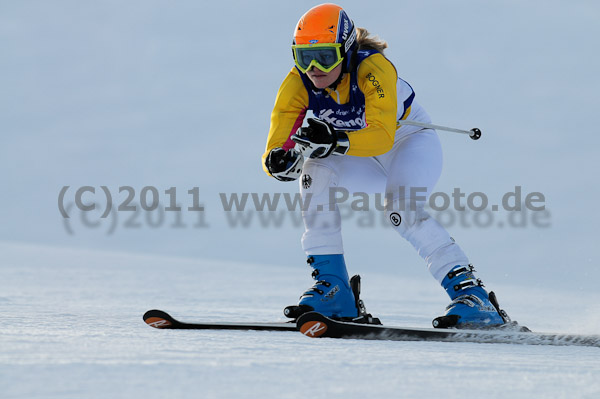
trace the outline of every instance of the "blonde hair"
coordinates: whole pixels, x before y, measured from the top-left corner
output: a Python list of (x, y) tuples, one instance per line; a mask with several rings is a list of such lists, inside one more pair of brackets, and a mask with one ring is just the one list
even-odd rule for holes
[(386, 42), (378, 37), (370, 34), (367, 29), (363, 28), (356, 28), (357, 32), (357, 38), (356, 38), (359, 50), (363, 50), (370, 49), (376, 50), (383, 54), (384, 50), (388, 47), (387, 42)]

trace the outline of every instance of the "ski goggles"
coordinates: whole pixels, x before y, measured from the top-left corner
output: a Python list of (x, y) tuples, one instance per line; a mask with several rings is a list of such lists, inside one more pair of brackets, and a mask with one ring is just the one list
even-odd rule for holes
[(336, 67), (342, 62), (343, 58), (341, 54), (341, 43), (324, 43), (322, 44), (312, 44), (292, 45), (292, 48), (296, 65), (301, 72), (306, 74), (306, 72), (314, 66), (323, 72), (328, 73)]

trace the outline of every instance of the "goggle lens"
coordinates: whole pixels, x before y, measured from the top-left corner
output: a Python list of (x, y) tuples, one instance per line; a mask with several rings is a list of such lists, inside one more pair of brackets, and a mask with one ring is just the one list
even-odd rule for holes
[(304, 74), (313, 65), (325, 72), (329, 72), (334, 68), (342, 61), (342, 57), (340, 55), (339, 47), (295, 47), (296, 63)]

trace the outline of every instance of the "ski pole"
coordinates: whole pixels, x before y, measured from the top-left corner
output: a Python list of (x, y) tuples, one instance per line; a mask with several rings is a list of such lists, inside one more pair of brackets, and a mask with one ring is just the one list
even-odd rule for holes
[(408, 125), (438, 130), (442, 130), (456, 133), (467, 134), (470, 138), (474, 140), (478, 140), (481, 136), (481, 129), (475, 128), (469, 130), (465, 130), (448, 127), (421, 122), (408, 120), (402, 120), (398, 122), (401, 125)]

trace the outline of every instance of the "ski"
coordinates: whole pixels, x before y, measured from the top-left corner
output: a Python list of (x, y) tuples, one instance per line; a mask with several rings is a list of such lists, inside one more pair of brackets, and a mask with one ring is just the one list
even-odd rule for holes
[(160, 329), (190, 329), (197, 330), (204, 329), (211, 330), (248, 330), (271, 331), (297, 331), (296, 323), (290, 322), (258, 323), (235, 323), (231, 322), (207, 323), (192, 323), (182, 322), (177, 320), (166, 312), (159, 310), (148, 310), (143, 316), (144, 320), (149, 326)]
[(570, 345), (600, 347), (600, 335), (578, 335), (543, 333), (523, 332), (513, 328), (501, 328), (481, 330), (422, 328), (389, 327), (375, 324), (363, 324), (333, 320), (316, 312), (310, 312), (304, 314), (297, 319), (297, 326), (301, 333), (311, 338), (323, 337), (349, 339), (376, 340), (405, 341), (430, 341), (453, 342), (492, 343), (566, 346)]
[(428, 328), (392, 327), (375, 324), (356, 323), (334, 320), (315, 312), (306, 313), (299, 317), (296, 322), (252, 323), (218, 322), (187, 323), (179, 321), (162, 310), (148, 310), (143, 317), (144, 321), (150, 326), (158, 329), (229, 330), (264, 331), (299, 331), (310, 338), (331, 338), (373, 340), (406, 341), (424, 341), (490, 343), (566, 346), (581, 346), (600, 347), (600, 335), (579, 335), (569, 334), (524, 332), (510, 327), (482, 330)]

